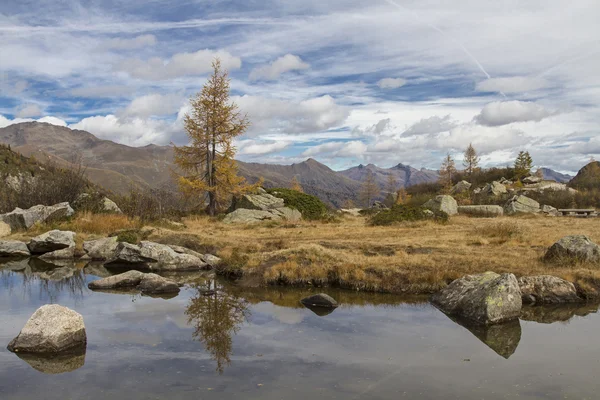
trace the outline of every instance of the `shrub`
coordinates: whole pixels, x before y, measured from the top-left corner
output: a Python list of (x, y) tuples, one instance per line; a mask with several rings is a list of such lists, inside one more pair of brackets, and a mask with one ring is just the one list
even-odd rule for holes
[(132, 244), (138, 244), (140, 241), (140, 237), (138, 232), (134, 230), (128, 230), (120, 232), (117, 235), (117, 241), (120, 242), (124, 242)]
[(141, 189), (132, 187), (127, 195), (120, 196), (116, 196), (114, 200), (122, 211), (131, 218), (139, 218), (143, 221), (159, 221), (165, 219), (179, 220), (182, 217), (190, 213), (195, 207), (190, 198), (183, 195), (178, 190), (158, 189), (153, 189), (147, 188)]
[(372, 216), (369, 221), (370, 225), (379, 226), (386, 226), (401, 222), (410, 222), (426, 220), (432, 220), (441, 223), (446, 223), (449, 219), (448, 214), (442, 211), (433, 213), (434, 214), (422, 207), (416, 207), (404, 205), (397, 205), (390, 209), (382, 211)]
[(270, 189), (266, 192), (284, 200), (286, 206), (300, 211), (304, 219), (309, 220), (321, 220), (326, 218), (328, 214), (328, 208), (318, 197), (289, 189), (281, 188), (274, 189)]

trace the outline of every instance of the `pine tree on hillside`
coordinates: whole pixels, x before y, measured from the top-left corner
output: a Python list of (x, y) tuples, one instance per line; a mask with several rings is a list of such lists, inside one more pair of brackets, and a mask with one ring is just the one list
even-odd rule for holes
[(292, 179), (291, 184), (291, 189), (298, 192), (304, 193), (303, 189), (301, 185), (296, 176), (295, 175)]
[(372, 171), (368, 170), (366, 178), (362, 185), (361, 190), (359, 194), (359, 198), (361, 202), (365, 208), (370, 208), (374, 199), (376, 198), (380, 191), (379, 187), (375, 179), (375, 176)]
[(262, 182), (252, 185), (245, 184), (245, 179), (237, 174), (237, 166), (234, 159), (236, 150), (232, 143), (234, 138), (244, 134), (249, 125), (247, 117), (239, 112), (236, 104), (230, 101), (230, 81), (227, 71), (221, 69), (220, 59), (216, 59), (213, 63), (213, 73), (199, 93), (190, 100), (192, 110), (184, 117), (184, 128), (190, 140), (190, 144), (186, 146), (174, 146), (176, 164), (184, 174), (178, 178), (180, 187), (184, 193), (190, 194), (195, 193), (206, 195), (208, 199), (207, 213), (213, 217), (232, 195), (239, 195), (256, 189)]
[(473, 173), (478, 169), (480, 158), (471, 143), (469, 145), (465, 151), (463, 164), (465, 168), (465, 172), (466, 172), (468, 176), (472, 176)]
[(451, 155), (448, 153), (444, 159), (440, 169), (440, 176), (439, 181), (445, 189), (452, 187), (452, 181), (454, 176), (457, 172), (455, 165), (455, 162)]
[(528, 151), (520, 151), (516, 159), (514, 164), (515, 174), (518, 179), (521, 179), (530, 175), (531, 174), (531, 170), (533, 166), (533, 161)]

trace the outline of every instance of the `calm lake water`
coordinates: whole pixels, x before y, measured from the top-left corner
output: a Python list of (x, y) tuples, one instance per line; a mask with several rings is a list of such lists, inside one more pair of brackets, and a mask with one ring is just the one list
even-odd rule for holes
[[(0, 399), (15, 399), (303, 399), (599, 399), (600, 343), (600, 320), (596, 305), (561, 308), (525, 308), (522, 321), (486, 330), (468, 330), (420, 299), (322, 289), (343, 304), (330, 314), (320, 316), (300, 305), (299, 300), (311, 292), (302, 290), (240, 288), (226, 282), (215, 282), (200, 275), (187, 275), (177, 278), (190, 283), (178, 296), (169, 299), (145, 297), (139, 295), (90, 292), (87, 288), (88, 282), (108, 273), (103, 267), (79, 268), (62, 280), (49, 279), (48, 266), (23, 261), (0, 265)], [(39, 306), (56, 302), (83, 314), (88, 337), (87, 353), (50, 361), (36, 358), (20, 358), (5, 348)], [(216, 294), (203, 296), (209, 286), (219, 288)]]

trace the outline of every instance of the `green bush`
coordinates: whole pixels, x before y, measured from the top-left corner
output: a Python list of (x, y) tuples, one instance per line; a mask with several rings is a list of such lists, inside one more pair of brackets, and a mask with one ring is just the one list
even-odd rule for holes
[(300, 211), (304, 219), (309, 220), (319, 220), (326, 219), (328, 214), (328, 208), (320, 199), (315, 196), (289, 189), (284, 188), (268, 189), (268, 193), (284, 200), (286, 206)]
[(446, 223), (449, 219), (448, 214), (442, 211), (433, 213), (433, 215), (429, 211), (422, 207), (416, 207), (404, 205), (397, 205), (390, 209), (382, 211), (372, 216), (369, 221), (370, 225), (377, 226), (386, 226), (401, 222), (410, 222), (428, 220), (432, 220), (441, 223)]
[(128, 231), (123, 231), (117, 234), (117, 241), (120, 242), (124, 242), (132, 244), (138, 244), (140, 241), (140, 237), (138, 232), (133, 230), (126, 230)]

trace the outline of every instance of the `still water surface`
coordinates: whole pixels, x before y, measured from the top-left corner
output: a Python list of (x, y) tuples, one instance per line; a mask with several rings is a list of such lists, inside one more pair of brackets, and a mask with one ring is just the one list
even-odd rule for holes
[[(490, 329), (466, 329), (420, 299), (410, 299), (389, 295), (364, 294), (327, 289), (342, 305), (332, 313), (320, 316), (300, 305), (299, 300), (311, 292), (300, 290), (239, 288), (229, 283), (206, 280), (200, 275), (186, 275), (178, 278), (190, 283), (178, 296), (168, 299), (89, 291), (86, 283), (108, 273), (103, 267), (79, 268), (62, 280), (50, 280), (47, 267), (20, 262), (0, 265), (0, 399), (15, 399), (303, 399), (600, 399), (600, 318), (595, 305), (561, 308), (526, 308), (521, 321)], [(84, 316), (88, 338), (87, 353), (51, 361), (28, 357), (20, 358), (5, 348), (39, 306), (55, 302), (77, 311)], [(216, 294), (204, 296), (204, 290), (217, 286)]]

